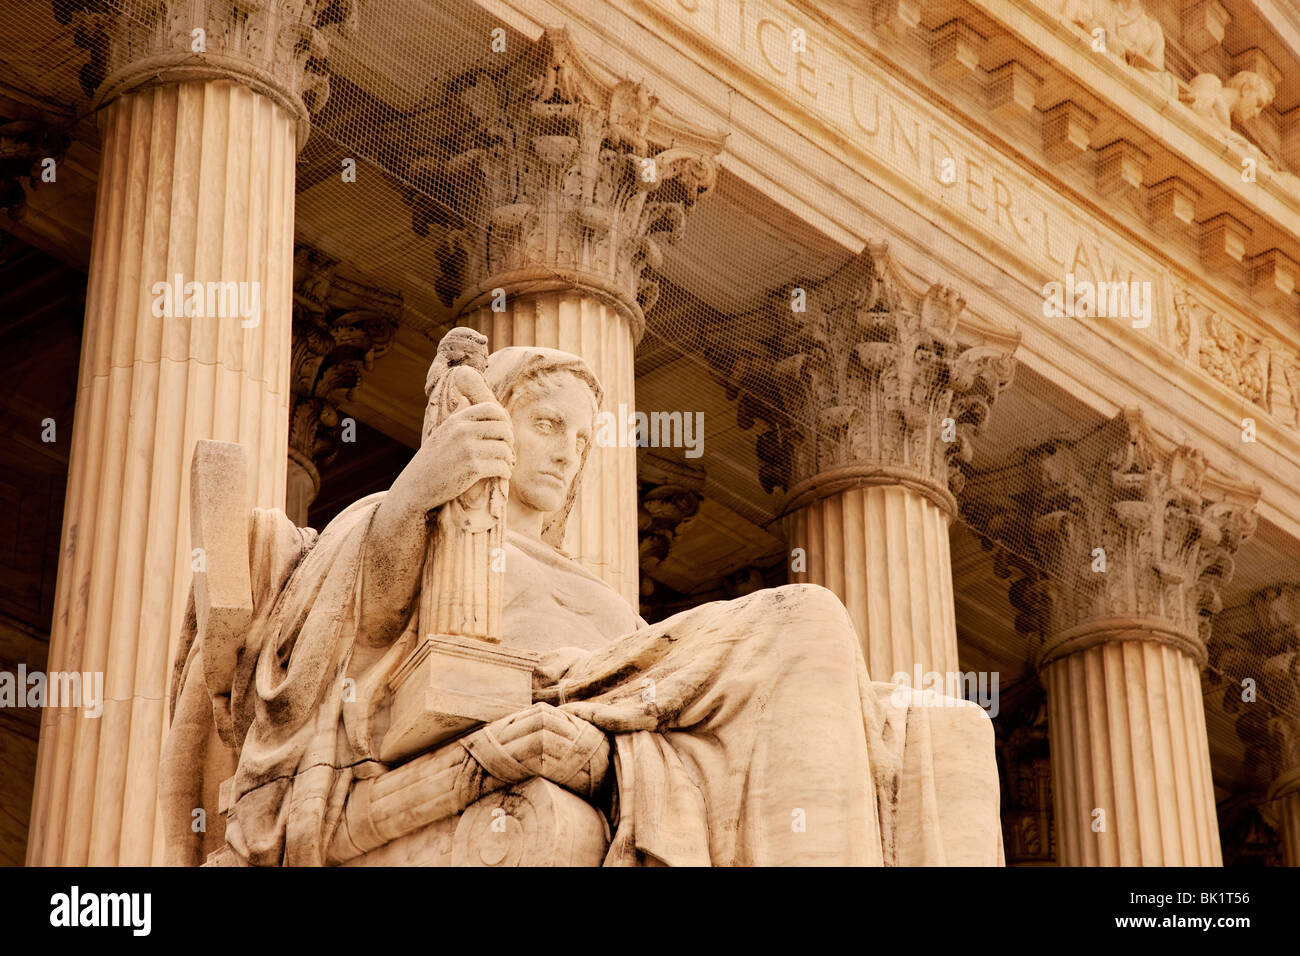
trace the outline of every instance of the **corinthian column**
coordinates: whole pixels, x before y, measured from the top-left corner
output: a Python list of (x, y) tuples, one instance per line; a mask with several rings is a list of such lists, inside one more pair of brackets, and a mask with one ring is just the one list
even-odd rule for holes
[(1147, 427), (1140, 412), (1131, 408), (1082, 440), (1046, 444), (1026, 454), (1025, 489), (1017, 495), (1014, 515), (994, 531), (1004, 544), (1003, 570), (1020, 573), (1010, 592), (1020, 630), (1038, 638), (1037, 663), (1047, 694), (1054, 813), (1062, 865), (1218, 865), (1222, 863), (1200, 675), (1213, 615), (1220, 609), (1219, 587), (1231, 577), (1234, 552), (1254, 528), (1258, 489), (1213, 477), (1202, 454), (1189, 447), (1166, 448)]
[(781, 511), (791, 556), (791, 581), (822, 584), (841, 598), (855, 623), (871, 677), (884, 681), (899, 673), (955, 675), (959, 668), (948, 530), (974, 437), (987, 418), (994, 399), (1010, 383), (1017, 336), (986, 329), (981, 345), (959, 339), (958, 320), (965, 304), (955, 292), (938, 284), (918, 291), (901, 275), (883, 243), (870, 243), (849, 268), (806, 292), (803, 311), (791, 308), (792, 298), (783, 294), (776, 320), (785, 331), (774, 351), (748, 357), (734, 369), (728, 387), (741, 392), (740, 421), (743, 428), (762, 417), (770, 428), (759, 440), (760, 479), (766, 490), (787, 489)]
[(155, 825), (158, 761), (167, 721), (168, 677), (193, 570), (203, 571), (205, 557), (189, 553), (189, 458), (199, 437), (242, 442), (252, 451), (252, 506), (283, 506), (289, 393), (295, 153), (307, 136), (308, 105), (320, 106), (326, 93), (317, 9), (331, 22), (351, 5), (307, 0), (165, 0), (121, 13), (108, 3), (55, 4), (57, 16), (76, 20), (77, 42), (90, 52), (80, 80), (99, 112), (102, 149), (79, 380), (48, 668), (103, 675), (103, 713), (95, 720), (86, 709), (46, 709), (43, 719), (27, 859), (30, 864), (90, 865), (145, 864), (161, 859), (162, 833)]
[(395, 338), (402, 305), (401, 296), (364, 285), (336, 274), (337, 263), (310, 247), (300, 246), (296, 252), (293, 300), (293, 341), (290, 378), (292, 397), (289, 420), (286, 513), (299, 526), (307, 526), (308, 511), (320, 488), (320, 468), (334, 459), (347, 437), (339, 410), (340, 403), (351, 401), (364, 373), (388, 350)]
[[(446, 85), (440, 108), (462, 132), (467, 149), (447, 155), (436, 146), (414, 147), (407, 177), (421, 187), (411, 198), (416, 232), (437, 231), (443, 273), (437, 287), (464, 323), (488, 336), (491, 350), (518, 344), (556, 348), (576, 353), (588, 363), (605, 388), (602, 409), (625, 434), (635, 405), (633, 354), (659, 290), (650, 275), (661, 262), (660, 244), (679, 239), (688, 210), (713, 186), (722, 137), (675, 122), (657, 108), (657, 100), (638, 82), (608, 79), (579, 54), (564, 29), (547, 30), (535, 49), (501, 73), (478, 71)], [(635, 444), (622, 441), (593, 448), (564, 547), (636, 606), (639, 597)]]

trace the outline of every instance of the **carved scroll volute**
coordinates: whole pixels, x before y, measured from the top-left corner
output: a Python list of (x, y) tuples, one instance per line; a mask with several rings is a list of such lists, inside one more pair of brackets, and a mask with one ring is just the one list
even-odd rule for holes
[(1025, 489), (1012, 496), (1015, 505), (997, 517), (979, 521), (990, 537), (1008, 545), (999, 573), (1003, 576), (1020, 575), (1009, 593), (1020, 632), (1041, 638), (1040, 665), (1079, 648), (1083, 639), (1110, 639), (1118, 631), (1159, 635), (1159, 641), (1177, 646), (1199, 663), (1204, 661), (1212, 620), (1222, 605), (1221, 588), (1232, 577), (1234, 554), (1254, 529), (1259, 489), (1211, 471), (1203, 452), (1185, 445), (1171, 446), (1159, 439), (1137, 409), (1125, 409), (1107, 424), (1075, 442), (1053, 441), (1025, 453)]
[(1018, 336), (1009, 330), (979, 329), (987, 344), (972, 345), (957, 333), (965, 302), (955, 290), (941, 284), (917, 285), (902, 274), (885, 243), (869, 242), (857, 259), (829, 278), (808, 286), (806, 311), (793, 311), (785, 294), (771, 297), (772, 327), (780, 333), (755, 345), (742, 344), (721, 376), (730, 395), (739, 396), (738, 424), (746, 429), (761, 418), (769, 428), (757, 443), (760, 482), (767, 491), (784, 486), (787, 508), (832, 481), (858, 480), (903, 484), (918, 490), (952, 515), (972, 454), (972, 439), (980, 432), (998, 395), (1010, 385)]
[[(439, 509), (430, 518), (437, 524), (429, 540), (424, 572), (419, 627), (421, 638), (430, 634), (475, 637), (494, 642), (501, 641), (502, 573), (503, 547), (508, 481), (487, 477)], [(425, 421), (425, 438), (455, 412), (472, 404), (497, 401), (483, 377), (487, 362), (487, 338), (468, 328), (455, 328), (443, 338), (426, 384), (429, 400)]]

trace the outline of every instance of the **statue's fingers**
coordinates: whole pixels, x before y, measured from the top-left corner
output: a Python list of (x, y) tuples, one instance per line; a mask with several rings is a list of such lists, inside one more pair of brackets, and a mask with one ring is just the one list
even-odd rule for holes
[(509, 415), (500, 404), (493, 400), (493, 401), (463, 406), (446, 418), (445, 423), (496, 420), (509, 420)]
[(545, 715), (537, 709), (534, 706), (518, 713), (515, 717), (513, 724), (516, 732), (514, 736), (517, 739), (539, 734), (544, 727)]
[(475, 455), (471, 460), (471, 473), (473, 477), (471, 481), (489, 477), (507, 479), (511, 477), (513, 465), (510, 459), (498, 456), (485, 456)]
[(535, 716), (531, 707), (511, 714), (492, 723), (491, 727), (494, 736), (503, 744), (532, 732), (527, 725), (527, 721)]
[(543, 763), (543, 735), (539, 731), (530, 734), (526, 734), (502, 745), (504, 750), (518, 763), (526, 767), (534, 774), (538, 774)]
[(487, 460), (494, 460), (511, 461), (514, 457), (514, 452), (511, 443), (502, 440), (482, 438), (475, 440), (470, 451), (471, 456)]
[(457, 381), (457, 385), (472, 403), (500, 407), (494, 394), (481, 375), (462, 375)]
[(473, 438), (509, 444), (513, 443), (513, 425), (508, 421), (494, 419), (490, 420), (467, 422), (464, 426)]
[(544, 723), (545, 729), (556, 737), (562, 739), (567, 747), (570, 742), (577, 739), (581, 732), (581, 725), (575, 723), (575, 719), (570, 715), (555, 709), (545, 714)]

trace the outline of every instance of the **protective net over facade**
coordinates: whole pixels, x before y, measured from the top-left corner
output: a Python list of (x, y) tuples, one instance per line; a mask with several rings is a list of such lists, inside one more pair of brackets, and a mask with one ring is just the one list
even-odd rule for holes
[[(1171, 269), (1114, 253), (1105, 234), (1069, 219), (1070, 205), (1031, 176), (970, 168), (963, 149), (927, 126), (918, 95), (836, 74), (828, 41), (816, 71), (798, 69), (789, 29), (824, 27), (718, 1), (701, 27), (729, 56), (712, 78), (727, 113), (699, 108), (686, 60), (649, 63), (627, 53), (623, 7), (589, 4), (587, 19), (549, 26), (464, 0), (231, 1), (245, 16), (201, 21), (205, 5), (137, 0), (19, 0), (9, 12), (0, 65), (67, 119), (62, 133), (94, 142), (95, 105), (112, 83), (117, 44), (174, 52), (179, 31), (218, 55), (305, 66), (300, 131), (311, 131), (297, 156), (295, 336), (325, 336), (330, 354), (296, 389), (314, 402), (298, 447), (338, 454), (339, 418), (351, 414), (412, 449), (418, 440), (395, 416), (366, 418), (356, 395), (387, 375), (392, 403), (422, 408), (422, 371), (448, 328), (472, 324), (500, 346), (520, 342), (615, 356), (595, 319), (569, 322), (541, 305), (526, 317), (510, 309), (515, 299), (579, 288), (624, 323), (635, 349), (632, 369), (610, 356), (598, 374), (635, 383), (634, 391), (605, 388), (616, 441), (645, 413), (641, 445), (606, 467), (637, 469), (640, 550), (608, 574), (651, 619), (788, 580), (821, 583), (844, 595), (861, 633), (893, 624), (923, 631), (915, 588), (952, 592), (960, 672), (997, 674), (1007, 810), (1038, 821), (1034, 782), (1047, 757), (1044, 728), (1105, 706), (1098, 694), (1136, 670), (1166, 669), (1149, 687), (1201, 681), (1212, 767), (1170, 768), (1170, 773), (1212, 772), (1226, 846), (1241, 795), (1261, 796), (1300, 759), (1300, 544), (1251, 476), (1296, 474), (1266, 436), (1300, 427), (1295, 325), (1282, 337), (1234, 325), (1217, 303), (1187, 293)], [(1099, 303), (1051, 317), (1026, 313), (1009, 277), (987, 264), (958, 279), (934, 263), (983, 256), (977, 233), (935, 228), (926, 236), (884, 241), (897, 212), (922, 193), (941, 208), (982, 209), (988, 227), (1024, 243), (1026, 261), (1075, 308), (1074, 280), (1112, 280), (1111, 315)], [(807, 129), (755, 107), (748, 76), (775, 70), (817, 95), (803, 119), (894, 166), (866, 192), (844, 185), (863, 172), (825, 150), (799, 147)], [(943, 516), (952, 581), (894, 579), (888, 567), (845, 581), (844, 554)], [(1235, 455), (1204, 450), (1178, 422), (1204, 407), (1207, 392), (1239, 410), (1243, 439)], [(924, 16), (929, 57), (944, 56), (943, 24), (970, 11), (959, 3), (926, 5)], [(648, 0), (666, 31), (680, 29), (693, 4)], [(1172, 40), (1165, 73), (1186, 87), (1195, 69)], [(359, 483), (385, 488), (405, 455), (393, 444), (392, 457)], [(898, 654), (867, 662), (876, 681), (912, 667)], [(827, 205), (800, 204), (780, 185), (796, 175)], [(612, 490), (593, 505), (596, 525), (609, 524), (621, 501)], [(911, 518), (869, 490), (908, 488)], [(322, 303), (346, 286), (358, 297), (342, 318)], [(599, 529), (572, 531), (569, 550), (599, 549)], [(60, 199), (42, 207), (39, 182), (27, 203), (41, 216), (58, 217)], [(1092, 658), (1076, 652), (1100, 632), (1117, 635)]]

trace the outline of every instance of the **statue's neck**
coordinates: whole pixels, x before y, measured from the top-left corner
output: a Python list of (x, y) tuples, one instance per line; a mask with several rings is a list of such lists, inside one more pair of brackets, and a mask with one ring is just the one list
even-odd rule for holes
[(513, 495), (508, 498), (506, 526), (510, 531), (541, 541), (544, 514), (530, 507), (517, 497)]

